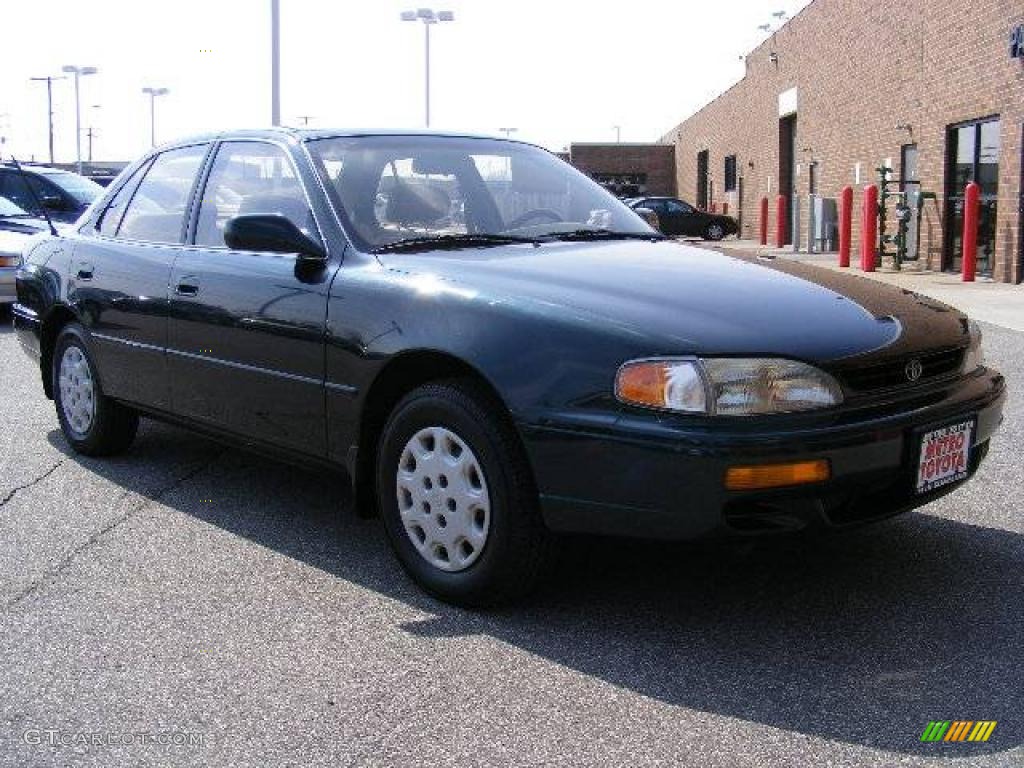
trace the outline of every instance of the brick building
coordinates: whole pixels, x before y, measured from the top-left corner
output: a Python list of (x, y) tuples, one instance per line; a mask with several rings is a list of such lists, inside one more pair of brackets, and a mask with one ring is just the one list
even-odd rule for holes
[(671, 196), (676, 194), (675, 148), (672, 144), (600, 143), (573, 143), (570, 147), (568, 160), (576, 167), (592, 177), (620, 196), (661, 195)]
[[(872, 0), (815, 0), (746, 57), (746, 74), (741, 81), (664, 136), (661, 142), (674, 144), (678, 191), (683, 198), (709, 208), (725, 202), (741, 219), (742, 237), (758, 237), (760, 198), (795, 195), (800, 217), (796, 227), (802, 244), (808, 230), (809, 193), (834, 200), (846, 184), (855, 188), (854, 247), (859, 245), (861, 187), (878, 181), (877, 166), (888, 164), (915, 207), (910, 246), (931, 269), (960, 269), (963, 188), (972, 179), (982, 186), (982, 210), (978, 252), (979, 270), (1000, 281), (1021, 282), (1024, 256), (1022, 165), (1024, 161), (1024, 45), (1024, 4), (1019, 0), (903, 0), (899, 3), (879, 3)], [(769, 232), (775, 227), (774, 202), (769, 213)], [(787, 239), (792, 242), (793, 226), (786, 221)]]

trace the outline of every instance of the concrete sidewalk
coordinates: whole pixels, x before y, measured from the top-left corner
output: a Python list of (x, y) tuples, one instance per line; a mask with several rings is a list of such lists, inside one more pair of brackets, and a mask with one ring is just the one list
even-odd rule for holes
[(846, 272), (898, 286), (936, 299), (958, 308), (977, 320), (994, 324), (1016, 331), (1024, 332), (1024, 285), (1007, 284), (980, 277), (973, 283), (963, 283), (959, 274), (924, 270), (912, 263), (897, 272), (887, 268), (871, 273), (862, 272), (857, 265), (842, 269), (838, 267), (837, 253), (815, 254), (793, 251), (791, 247), (781, 249), (768, 246), (761, 246), (757, 241), (728, 239), (712, 244), (701, 244), (725, 252), (739, 252), (770, 258), (781, 258), (809, 263), (836, 271)]

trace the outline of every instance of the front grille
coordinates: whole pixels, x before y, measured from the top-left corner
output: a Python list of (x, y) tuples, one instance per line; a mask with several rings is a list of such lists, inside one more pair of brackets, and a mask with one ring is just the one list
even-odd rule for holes
[[(861, 392), (892, 388), (922, 382), (952, 374), (958, 371), (962, 365), (965, 352), (964, 348), (957, 348), (905, 357), (882, 364), (853, 368), (841, 372), (839, 376), (845, 386), (851, 390)], [(920, 377), (913, 382), (908, 379), (906, 370), (908, 363), (915, 359), (920, 361), (922, 368)]]

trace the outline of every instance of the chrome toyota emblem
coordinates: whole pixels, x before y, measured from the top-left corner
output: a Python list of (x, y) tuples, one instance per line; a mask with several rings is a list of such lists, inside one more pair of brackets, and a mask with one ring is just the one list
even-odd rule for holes
[(921, 376), (923, 372), (923, 366), (920, 360), (915, 358), (908, 362), (905, 367), (905, 374), (908, 381), (913, 382), (917, 381)]

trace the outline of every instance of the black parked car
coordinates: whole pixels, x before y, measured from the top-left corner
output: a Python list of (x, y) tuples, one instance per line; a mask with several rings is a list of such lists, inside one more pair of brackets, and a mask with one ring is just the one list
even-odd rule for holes
[(658, 218), (660, 231), (669, 236), (678, 236), (701, 237), (707, 240), (717, 241), (724, 237), (739, 232), (736, 220), (726, 215), (702, 211), (679, 199), (668, 197), (643, 197), (630, 199), (628, 203), (631, 208), (645, 208), (653, 211)]
[(44, 166), (22, 165), (21, 171), (10, 165), (0, 165), (0, 195), (7, 198), (35, 216), (42, 216), (40, 205), (45, 206), (52, 220), (69, 223), (75, 222), (91, 203), (103, 193), (103, 187), (89, 179), (74, 173)]
[(515, 141), (457, 136), (270, 130), (208, 136), (161, 148), (128, 168), (72, 234), (35, 245), (17, 277), (16, 333), (37, 364), (67, 440), (76, 451), (94, 456), (122, 451), (131, 444), (140, 415), (164, 419), (305, 465), (342, 466), (353, 480), (359, 510), (378, 514), (402, 566), (428, 591), (454, 602), (479, 606), (511, 598), (532, 587), (555, 557), (557, 531), (667, 538), (764, 533), (875, 520), (921, 505), (954, 488), (976, 470), (1001, 419), (1005, 380), (982, 363), (979, 331), (962, 313), (919, 295), (791, 262), (762, 263), (668, 242), (594, 182), (544, 150)]

